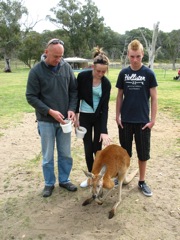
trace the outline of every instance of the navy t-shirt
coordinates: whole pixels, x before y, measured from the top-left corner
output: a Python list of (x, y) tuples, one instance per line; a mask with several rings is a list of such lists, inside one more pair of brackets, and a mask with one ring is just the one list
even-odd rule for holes
[(157, 82), (155, 75), (153, 71), (147, 67), (143, 65), (139, 70), (135, 71), (130, 68), (130, 66), (121, 70), (118, 77), (116, 85), (117, 88), (122, 89), (123, 89), (124, 96), (121, 111), (121, 120), (122, 122), (133, 123), (145, 123), (149, 122), (149, 104), (150, 92), (150, 88), (156, 87), (158, 85)]

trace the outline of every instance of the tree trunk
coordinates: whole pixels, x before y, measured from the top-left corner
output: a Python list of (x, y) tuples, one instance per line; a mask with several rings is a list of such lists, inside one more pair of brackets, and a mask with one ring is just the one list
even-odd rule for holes
[(154, 23), (153, 32), (152, 40), (151, 44), (147, 42), (147, 40), (144, 35), (142, 31), (141, 32), (142, 35), (146, 45), (146, 48), (148, 52), (148, 56), (149, 58), (148, 63), (149, 69), (150, 67), (153, 71), (154, 60), (157, 53), (160, 49), (160, 46), (156, 51), (156, 45), (159, 29), (159, 23), (158, 21), (155, 25)]
[(172, 59), (172, 70), (176, 70), (176, 60)]
[(5, 61), (5, 67), (4, 72), (11, 72), (10, 61), (10, 59), (6, 58)]
[(152, 41), (151, 45), (149, 49), (150, 50), (149, 53), (149, 65), (151, 69), (153, 69), (154, 61), (156, 53), (156, 45), (159, 29), (159, 22), (156, 24), (154, 24), (154, 28), (153, 32)]

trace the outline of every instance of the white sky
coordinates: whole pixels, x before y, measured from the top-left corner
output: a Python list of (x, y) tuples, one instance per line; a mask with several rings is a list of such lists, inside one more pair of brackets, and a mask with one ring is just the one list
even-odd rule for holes
[[(100, 11), (100, 16), (104, 17), (106, 26), (109, 26), (112, 30), (117, 32), (123, 34), (127, 31), (135, 29), (139, 27), (144, 27), (152, 30), (154, 23), (160, 22), (159, 29), (165, 32), (169, 32), (180, 29), (179, 10), (178, 1), (176, 0), (165, 1), (155, 0), (146, 1), (142, 0), (122, 0), (124, 1), (116, 0), (93, 0), (93, 1)], [(33, 19), (45, 19), (45, 15), (52, 14), (49, 9), (56, 6), (59, 0), (42, 1), (34, 0), (24, 0), (24, 4), (27, 8), (32, 19), (29, 19), (30, 22)], [(34, 30), (41, 33), (44, 30), (53, 30), (57, 29), (53, 24), (46, 20), (40, 22), (35, 26)], [(82, 2), (84, 0), (78, 0)]]

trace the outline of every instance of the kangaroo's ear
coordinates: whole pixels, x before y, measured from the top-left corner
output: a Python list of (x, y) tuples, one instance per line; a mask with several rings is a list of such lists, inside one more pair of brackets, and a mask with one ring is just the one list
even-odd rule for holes
[(106, 165), (102, 165), (104, 166), (102, 167), (100, 173), (98, 174), (102, 177), (103, 177), (107, 169)]
[(94, 177), (94, 174), (90, 172), (83, 170), (84, 173), (87, 177), (92, 178)]

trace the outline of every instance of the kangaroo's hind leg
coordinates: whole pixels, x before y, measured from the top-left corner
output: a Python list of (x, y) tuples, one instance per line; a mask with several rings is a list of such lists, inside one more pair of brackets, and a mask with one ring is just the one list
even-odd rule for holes
[(138, 173), (138, 169), (134, 170), (132, 173), (128, 174), (128, 172), (127, 172), (123, 182), (124, 185), (129, 184), (137, 174)]
[(117, 186), (118, 190), (118, 198), (117, 202), (116, 202), (111, 210), (110, 209), (109, 215), (109, 219), (113, 218), (116, 212), (117, 208), (119, 205), (121, 201), (122, 189), (123, 182), (126, 176), (127, 172), (127, 171), (126, 169), (125, 173), (121, 174), (123, 173), (118, 173), (118, 188)]

